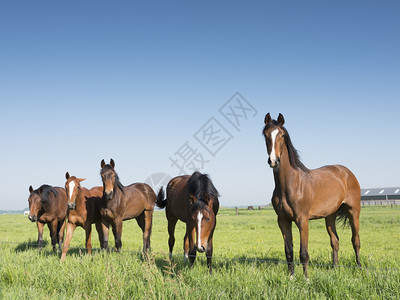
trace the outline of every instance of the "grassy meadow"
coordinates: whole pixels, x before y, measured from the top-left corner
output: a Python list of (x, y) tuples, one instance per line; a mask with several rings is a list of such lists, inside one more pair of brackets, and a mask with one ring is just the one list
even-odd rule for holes
[[(310, 262), (308, 282), (302, 275), (302, 266), (296, 265), (294, 279), (288, 276), (282, 237), (276, 221), (275, 212), (271, 209), (250, 211), (240, 210), (237, 216), (234, 209), (221, 209), (217, 219), (217, 226), (214, 237), (213, 273), (209, 275), (204, 254), (199, 255), (192, 269), (183, 262), (183, 248), (184, 224), (178, 221), (174, 254), (172, 261), (168, 261), (168, 242), (167, 223), (164, 211), (155, 211), (153, 220), (152, 251), (149, 260), (143, 260), (140, 251), (142, 247), (141, 231), (134, 220), (124, 222), (121, 253), (96, 251), (89, 257), (82, 248), (84, 244), (84, 232), (81, 227), (75, 231), (65, 263), (59, 263), (60, 254), (53, 254), (50, 243), (49, 232), (46, 226), (44, 237), (46, 246), (39, 252), (35, 246), (37, 237), (36, 225), (21, 215), (0, 215), (0, 299), (183, 299), (373, 299), (400, 299), (400, 207), (362, 207), (360, 228), (362, 269), (355, 268), (355, 258), (351, 243), (351, 228), (337, 228), (340, 239), (339, 267), (331, 268), (331, 248), (324, 220), (311, 221), (309, 246)], [(297, 228), (293, 225), (295, 262), (299, 263), (299, 234)], [(99, 248), (97, 233), (93, 227), (92, 242), (94, 248)], [(110, 245), (114, 244), (111, 234)]]

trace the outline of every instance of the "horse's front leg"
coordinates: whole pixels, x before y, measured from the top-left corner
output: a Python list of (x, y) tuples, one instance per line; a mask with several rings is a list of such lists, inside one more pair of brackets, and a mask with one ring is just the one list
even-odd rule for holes
[(52, 246), (54, 252), (56, 252), (56, 245), (58, 241), (58, 230), (57, 232), (58, 224), (58, 220), (56, 219), (48, 223), (48, 227), (50, 231), (51, 242)]
[(120, 251), (120, 250), (122, 246), (122, 227), (123, 223), (122, 218), (117, 218), (119, 219), (115, 219), (115, 223), (112, 224), (112, 228), (115, 240), (115, 249), (117, 252)]
[(106, 220), (103, 219), (101, 222), (102, 236), (103, 237), (102, 242), (101, 248), (103, 249), (107, 249), (108, 248), (109, 232), (109, 227), (110, 223)]
[(103, 235), (103, 231), (102, 227), (101, 222), (96, 222), (95, 225), (96, 229), (98, 233), (99, 241), (101, 249), (103, 249), (104, 240)]
[(209, 269), (209, 272), (211, 275), (212, 271), (212, 263), (213, 247), (212, 237), (211, 237), (208, 242), (206, 253), (207, 261), (207, 265)]
[(43, 232), (44, 224), (38, 221), (37, 220), (38, 236), (38, 242), (37, 240), (38, 246), (39, 251), (42, 247), (43, 241)]
[(195, 243), (194, 243), (196, 235), (196, 231), (194, 227), (190, 226), (187, 225), (187, 229), (186, 233), (188, 242), (189, 253), (188, 254), (190, 265), (193, 266), (193, 264), (196, 258), (196, 252)]
[(299, 229), (300, 233), (300, 260), (303, 266), (303, 269), (304, 275), (307, 279), (308, 277), (308, 265), (309, 261), (308, 246), (309, 230), (308, 219), (300, 219), (297, 225)]
[(76, 225), (68, 222), (67, 225), (66, 232), (66, 236), (65, 241), (63, 245), (61, 259), (61, 261), (64, 261), (68, 250), (69, 249), (69, 245), (71, 241), (73, 233), (76, 228)]
[(293, 248), (292, 227), (292, 221), (286, 219), (286, 218), (278, 216), (278, 224), (281, 230), (284, 241), (285, 253), (286, 258), (288, 265), (288, 269), (291, 276), (294, 274), (293, 253)]
[(91, 224), (87, 224), (89, 223), (88, 221), (85, 225), (86, 242), (86, 249), (89, 255), (90, 254), (91, 254), (92, 247), (91, 240), (91, 234), (92, 228)]
[[(61, 251), (62, 244), (64, 240), (64, 233), (67, 221), (67, 218), (65, 218), (61, 221), (58, 222), (61, 222), (61, 228), (60, 228), (58, 233), (59, 245), (59, 250)], [(60, 223), (59, 224), (60, 226)]]

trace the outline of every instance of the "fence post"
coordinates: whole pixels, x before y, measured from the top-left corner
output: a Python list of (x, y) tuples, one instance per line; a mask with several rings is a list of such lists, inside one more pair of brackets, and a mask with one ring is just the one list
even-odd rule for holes
[(238, 215), (238, 207), (236, 207), (236, 215)]

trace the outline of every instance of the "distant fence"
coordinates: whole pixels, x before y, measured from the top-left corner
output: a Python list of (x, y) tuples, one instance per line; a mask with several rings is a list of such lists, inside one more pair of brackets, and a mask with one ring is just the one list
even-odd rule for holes
[(362, 200), (361, 203), (362, 206), (379, 205), (400, 205), (400, 200), (394, 200), (389, 199), (385, 200)]

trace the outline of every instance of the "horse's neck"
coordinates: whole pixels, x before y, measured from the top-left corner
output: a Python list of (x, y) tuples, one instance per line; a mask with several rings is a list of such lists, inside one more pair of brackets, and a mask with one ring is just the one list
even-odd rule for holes
[(85, 197), (87, 193), (87, 189), (82, 187), (81, 186), (81, 190), (80, 188), (79, 191), (77, 195), (76, 204), (76, 209), (79, 210), (83, 208), (86, 209), (86, 197)]
[(113, 201), (115, 201), (119, 206), (121, 203), (124, 199), (124, 195), (116, 183), (114, 190)]
[(280, 161), (280, 165), (278, 169), (275, 171), (274, 169), (274, 178), (276, 186), (279, 186), (283, 193), (290, 185), (294, 183), (293, 181), (298, 179), (298, 176), (292, 176), (297, 172), (303, 172), (300, 170), (296, 169), (291, 166), (287, 149), (284, 149), (281, 156)]

